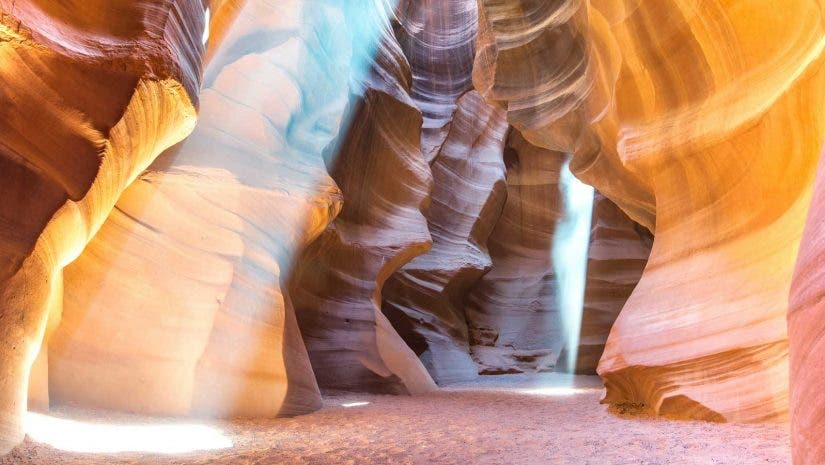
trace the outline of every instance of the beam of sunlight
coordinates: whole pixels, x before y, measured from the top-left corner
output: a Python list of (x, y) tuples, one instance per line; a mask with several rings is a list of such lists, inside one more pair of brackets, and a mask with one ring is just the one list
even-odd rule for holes
[(205, 22), (204, 28), (202, 36), (202, 45), (206, 45), (208, 41), (210, 32), (210, 8), (207, 7), (204, 12), (205, 18), (204, 20)]
[(25, 431), (33, 441), (47, 444), (57, 449), (70, 452), (101, 453), (138, 452), (167, 454), (177, 454), (200, 451), (227, 449), (233, 447), (232, 441), (219, 430), (205, 425), (195, 424), (160, 424), (120, 425), (62, 419), (28, 411), (25, 421)]
[(575, 370), (579, 342), (586, 278), (588, 253), (590, 238), (594, 191), (593, 187), (580, 182), (569, 169), (570, 158), (562, 166), (560, 178), (560, 188), (563, 196), (564, 216), (557, 226), (552, 250), (554, 269), (558, 281), (557, 302), (561, 315), (564, 331), (565, 363), (569, 370)]
[(341, 404), (343, 406), (341, 407), (349, 408), (363, 406), (368, 405), (371, 403), (369, 402), (364, 401), (360, 402), (353, 402)]

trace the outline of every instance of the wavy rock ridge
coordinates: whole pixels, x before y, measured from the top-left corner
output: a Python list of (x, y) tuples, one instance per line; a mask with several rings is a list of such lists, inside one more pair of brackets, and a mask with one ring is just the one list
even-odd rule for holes
[(561, 153), (535, 147), (524, 139), (518, 131), (513, 131), (509, 136), (505, 153), (507, 197), (500, 217), (495, 225), (488, 241), (492, 267), (469, 292), (466, 302), (466, 314), (469, 326), (471, 351), (481, 374), (489, 374), (536, 371), (552, 371), (565, 343), (563, 322), (558, 301), (558, 281), (553, 264), (553, 249), (557, 226), (566, 213), (561, 183), (562, 170), (569, 157)]
[(431, 202), (425, 213), (433, 243), (429, 251), (413, 259), (394, 274), (385, 285), (383, 293), (383, 311), (406, 342), (418, 355), (437, 383), (446, 383), (475, 378), (479, 371), (470, 356), (468, 329), (464, 309), (465, 296), (476, 281), (493, 266), (486, 247), (487, 239), (501, 211), (505, 197), (503, 150), (508, 127), (501, 111), (486, 105), (477, 93), (471, 92), (461, 97), (446, 138), (431, 166), (434, 183)]
[[(0, 195), (4, 200), (0, 209), (0, 295), (1, 300), (0, 363), (3, 371), (0, 386), (0, 453), (7, 450), (23, 438), (21, 420), (27, 406), (29, 376), (50, 317), (59, 314), (61, 306), (62, 268), (76, 258), (112, 209), (121, 192), (161, 151), (185, 137), (194, 127), (202, 48), (199, 39), (204, 26), (200, 1), (147, 2), (115, 1), (103, 9), (95, 2), (4, 1), (0, 2), (0, 147)], [(30, 390), (39, 404), (47, 388), (37, 369)]]
[[(66, 269), (66, 296), (62, 323), (50, 343), (49, 379), (55, 401), (146, 413), (177, 415), (265, 417), (309, 412), (320, 406), (320, 397), (288, 296), (282, 288), (296, 251), (319, 234), (341, 207), (340, 192), (325, 171), (321, 152), (336, 134), (344, 110), (349, 63), (340, 45), (348, 43), (341, 12), (323, 2), (252, 2), (237, 12), (236, 24), (216, 48), (205, 74), (199, 125), (187, 141), (162, 155), (122, 196), (114, 213), (80, 259)], [(82, 284), (89, 278), (100, 284), (93, 290)]]
[(516, 0), (481, 2), (480, 41), (474, 80), (484, 96), (508, 107), (508, 118), (535, 145), (573, 152), (572, 170), (657, 234), (646, 270), (612, 330), (598, 369), (608, 387), (606, 403), (642, 405), (652, 412), (680, 417), (750, 421), (784, 418), (787, 412), (787, 335), (784, 322), (790, 278), (810, 193), (813, 168), (822, 139), (823, 43), (822, 2), (811, 0), (787, 2), (778, 18), (767, 2), (741, 3), (712, 2), (700, 8), (689, 2), (673, 1), (596, 2), (568, 1), (549, 4)]
[[(616, 85), (616, 118), (621, 127), (616, 149), (625, 166), (648, 179), (656, 200), (656, 237), (646, 270), (614, 326), (598, 370), (609, 386), (606, 401), (643, 403), (656, 412), (671, 416), (734, 421), (759, 421), (787, 417), (787, 336), (785, 319), (791, 275), (809, 201), (813, 171), (824, 132), (822, 104), (825, 85), (822, 62), (823, 29), (822, 2), (798, 1), (783, 4), (782, 18), (773, 17), (766, 4), (748, 4), (747, 15), (735, 5), (719, 3), (701, 11), (680, 2), (644, 3), (623, 18), (611, 18), (611, 31), (628, 57)], [(635, 31), (644, 31), (650, 41), (630, 40)], [(666, 22), (661, 20), (664, 7), (670, 13)], [(625, 197), (614, 198), (621, 205)]]
[(601, 193), (595, 200), (578, 362), (567, 370), (590, 371), (596, 362), (608, 389), (604, 402), (671, 417), (726, 421), (782, 420), (788, 415), (789, 334), (795, 460), (802, 465), (822, 462), (818, 364), (819, 187), (813, 176), (825, 135), (825, 0), (750, 1), (626, 0), (428, 0), (288, 1), (186, 0), (0, 0), (0, 397), (0, 453), (19, 443), (24, 409), (56, 402), (175, 415), (263, 416), (302, 413), (318, 407), (321, 388), (416, 393), (481, 373), (551, 370), (566, 343), (553, 252), (561, 223), (570, 215), (559, 180), (566, 166)]
[(381, 311), (381, 295), (384, 282), (402, 265), (428, 249), (432, 242), (422, 211), (428, 200), (433, 177), (420, 149), (422, 116), (409, 96), (411, 77), (408, 63), (386, 24), (382, 28), (381, 17), (376, 17), (382, 36), (373, 67), (365, 76), (362, 98), (353, 98), (354, 113), (351, 125), (338, 151), (330, 156), (330, 172), (346, 199), (340, 215), (298, 259), (292, 291), (300, 326), (320, 387), (327, 388), (397, 393), (418, 393), (434, 388), (434, 383), (419, 360), (398, 335)]

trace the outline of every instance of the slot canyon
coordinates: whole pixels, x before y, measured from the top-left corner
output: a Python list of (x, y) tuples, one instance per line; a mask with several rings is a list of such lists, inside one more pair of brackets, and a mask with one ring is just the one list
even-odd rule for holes
[(206, 464), (825, 465), (825, 0), (0, 0), (0, 465)]

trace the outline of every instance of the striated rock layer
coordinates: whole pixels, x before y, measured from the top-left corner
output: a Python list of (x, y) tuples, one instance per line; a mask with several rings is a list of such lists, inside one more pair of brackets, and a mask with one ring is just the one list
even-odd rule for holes
[[(50, 373), (54, 396), (58, 401), (160, 414), (261, 417), (305, 413), (321, 406), (319, 392), (296, 321), (286, 283), (292, 264), (306, 244), (319, 235), (341, 208), (341, 193), (326, 172), (322, 153), (337, 134), (347, 100), (347, 88), (356, 33), (347, 22), (348, 9), (331, 1), (300, 1), (246, 4), (212, 56), (202, 93), (201, 123), (184, 143), (163, 155), (126, 191), (115, 212), (81, 258), (67, 269), (65, 317), (50, 346)], [(92, 292), (81, 284), (90, 277), (103, 283)]]
[(518, 131), (511, 131), (504, 154), (507, 196), (502, 212), (488, 240), (491, 268), (475, 285), (467, 296), (466, 309), (472, 355), (478, 364), (481, 374), (551, 370), (560, 354), (564, 340), (564, 328), (557, 301), (557, 282), (553, 267), (552, 253), (557, 223), (563, 215), (563, 195), (560, 183), (561, 172), (568, 156), (533, 146), (522, 137)]
[(477, 0), (401, 0), (397, 7), (396, 37), (410, 65), (412, 76), (410, 96), (422, 113), (422, 150), (427, 160), (432, 161), (447, 136), (449, 125), (452, 120), (458, 98), (472, 88), (472, 73), (478, 25)]
[(508, 127), (502, 111), (489, 106), (473, 91), (461, 97), (446, 138), (431, 166), (433, 177), (432, 199), (425, 215), (433, 243), (431, 250), (413, 259), (394, 274), (386, 283), (383, 290), (383, 311), (408, 345), (414, 350), (436, 382), (442, 384), (471, 379), (478, 375), (478, 368), (470, 356), (467, 322), (464, 313), (464, 301), (469, 288), (493, 266), (485, 244), (500, 213), (506, 196), (503, 156), (504, 143)]
[(124, 193), (111, 217), (80, 258), (66, 270), (66, 295), (62, 323), (49, 344), (49, 372), (53, 401), (153, 414), (261, 417), (308, 412), (320, 407), (320, 397), (284, 284), (292, 261), (303, 246), (319, 234), (340, 209), (340, 193), (324, 168), (322, 151), (337, 133), (346, 101), (349, 39), (341, 10), (322, 1), (251, 2), (238, 12), (235, 22), (212, 54), (201, 96), (201, 120), (191, 137), (163, 155)]
[[(26, 409), (31, 369), (39, 350), (50, 314), (58, 314), (61, 306), (62, 268), (76, 258), (107, 216), (123, 189), (164, 149), (182, 139), (194, 126), (202, 47), (200, 40), (204, 14), (200, 0), (90, 2), (75, 0), (63, 2), (1, 0), (0, 5), (0, 199), (0, 340), (0, 454), (22, 439), (21, 420)], [(34, 405), (43, 405), (48, 391), (42, 369), (48, 362), (40, 357), (31, 384)]]
[(807, 208), (814, 166), (823, 136), (823, 2), (819, 0), (790, 0), (778, 11), (771, 2), (712, 2), (699, 8), (693, 2), (640, 0), (586, 2), (573, 0), (549, 3), (514, 0), (481, 2), (480, 43), (474, 79), (482, 95), (507, 106), (509, 120), (535, 145), (574, 152), (571, 169), (657, 235), (649, 261), (640, 281), (612, 329), (598, 370), (607, 384), (606, 403), (640, 406), (666, 416), (735, 421), (755, 421), (784, 418), (787, 412), (787, 340), (784, 320), (791, 274)]
[(800, 248), (791, 289), (788, 320), (790, 363), (790, 405), (793, 460), (795, 465), (813, 465), (825, 462), (825, 445), (822, 440), (822, 435), (825, 430), (825, 401), (822, 378), (825, 355), (825, 272), (825, 211), (822, 207), (825, 201), (825, 153), (821, 157), (811, 205)]
[(420, 148), (422, 117), (408, 93), (411, 85), (409, 66), (383, 17), (376, 15), (366, 21), (374, 21), (383, 36), (372, 69), (364, 75), (360, 97), (353, 96), (353, 121), (338, 151), (329, 153), (330, 173), (342, 191), (345, 201), (340, 215), (299, 258), (291, 289), (300, 326), (319, 385), (324, 388), (396, 393), (420, 393), (434, 388), (434, 383), (417, 357), (398, 335), (381, 311), (381, 293), (385, 281), (406, 262), (428, 250), (432, 242), (422, 210), (428, 202), (432, 176)]
[[(656, 200), (655, 240), (645, 272), (611, 331), (599, 368), (608, 388), (605, 402), (643, 404), (652, 411), (667, 416), (733, 421), (760, 421), (786, 418), (788, 406), (788, 374), (786, 317), (790, 280), (810, 196), (813, 171), (825, 131), (825, 79), (823, 1), (785, 1), (780, 12), (769, 2), (723, 3), (700, 9), (686, 2), (641, 2), (637, 9), (608, 18), (625, 60), (615, 91), (615, 118), (619, 127), (616, 151), (627, 168), (648, 180)], [(622, 206), (629, 196), (615, 195), (614, 200)]]
[[(570, 165), (579, 178), (594, 186), (610, 198), (622, 197), (622, 208), (635, 220), (652, 229), (655, 201), (645, 178), (626, 168), (612, 149), (616, 144), (615, 126), (605, 123), (607, 131), (593, 125), (608, 117), (613, 107), (614, 85), (623, 64), (620, 50), (604, 16), (629, 14), (639, 7), (640, 1), (601, 0), (592, 2), (581, 0), (562, 0), (549, 2), (533, 0), (479, 0), (479, 39), (473, 74), (474, 87), (490, 102), (495, 102), (507, 110), (508, 121), (533, 145), (551, 150), (576, 154)], [(629, 39), (643, 42), (647, 39), (631, 33)], [(667, 7), (662, 7), (661, 12), (667, 15)], [(654, 6), (654, 0), (642, 2)]]
[(645, 228), (632, 220), (616, 205), (599, 193), (595, 193), (589, 244), (585, 292), (576, 360), (574, 365), (565, 369), (580, 374), (595, 374), (597, 366), (610, 331), (622, 308), (640, 279), (649, 255), (653, 237)]

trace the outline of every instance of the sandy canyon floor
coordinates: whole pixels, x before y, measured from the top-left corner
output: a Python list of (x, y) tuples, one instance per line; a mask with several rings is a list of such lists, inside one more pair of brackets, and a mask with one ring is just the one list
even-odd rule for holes
[[(668, 421), (640, 416), (617, 416), (598, 403), (603, 391), (598, 378), (555, 375), (526, 376), (512, 375), (488, 377), (476, 382), (451, 386), (431, 395), (417, 397), (341, 394), (326, 396), (325, 408), (311, 415), (275, 420), (189, 425), (177, 421), (96, 414), (65, 409), (32, 420), (31, 434), (55, 447), (30, 439), (0, 462), (4, 465), (225, 464), (247, 465), (302, 464), (383, 464), (620, 465), (790, 464), (789, 433), (786, 425), (742, 425)], [(111, 454), (112, 450), (139, 450), (156, 452), (120, 452)], [(53, 417), (72, 417), (72, 422), (57, 420)]]

